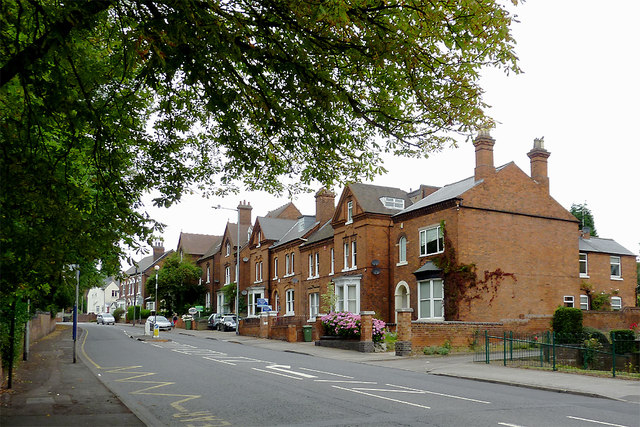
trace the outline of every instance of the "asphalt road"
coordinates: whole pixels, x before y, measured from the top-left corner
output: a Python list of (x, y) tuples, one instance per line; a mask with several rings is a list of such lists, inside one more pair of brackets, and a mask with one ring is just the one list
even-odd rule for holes
[(402, 425), (451, 426), (639, 426), (640, 408), (637, 404), (423, 374), (390, 368), (328, 359), (243, 345), (233, 342), (233, 333), (226, 334), (224, 339), (208, 339), (183, 335), (176, 331), (160, 333), (168, 342), (139, 341), (128, 337), (131, 327), (82, 325), (86, 332), (81, 339), (81, 355), (100, 379), (135, 413), (149, 426), (269, 426), (273, 425), (338, 426)]

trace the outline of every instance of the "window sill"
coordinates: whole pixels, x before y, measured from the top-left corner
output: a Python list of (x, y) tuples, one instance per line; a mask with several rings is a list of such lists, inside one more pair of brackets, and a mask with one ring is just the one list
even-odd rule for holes
[(622, 281), (625, 280), (621, 277), (617, 276), (613, 276), (609, 279), (611, 280), (618, 281)]
[(402, 261), (404, 262), (400, 262), (395, 265), (397, 266), (401, 266), (408, 265), (408, 262), (406, 261)]
[(580, 274), (580, 276), (578, 277), (583, 278), (587, 278), (587, 279), (591, 277), (588, 275), (586, 275)]
[(295, 313), (286, 313), (282, 316), (285, 317), (290, 317), (295, 316)]

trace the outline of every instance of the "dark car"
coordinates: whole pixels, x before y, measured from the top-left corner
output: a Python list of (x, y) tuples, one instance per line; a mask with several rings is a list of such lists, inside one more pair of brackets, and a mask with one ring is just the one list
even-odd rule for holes
[(231, 330), (235, 331), (237, 326), (237, 319), (235, 315), (225, 315), (222, 319), (218, 325), (218, 330), (223, 331), (231, 331)]
[(113, 315), (109, 313), (100, 313), (102, 314), (98, 314), (96, 319), (97, 323), (98, 324), (102, 324), (106, 325), (110, 324), (115, 325), (115, 319)]

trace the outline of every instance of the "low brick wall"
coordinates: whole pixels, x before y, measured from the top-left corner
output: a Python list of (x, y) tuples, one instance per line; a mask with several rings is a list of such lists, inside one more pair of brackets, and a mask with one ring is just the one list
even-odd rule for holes
[(31, 320), (29, 332), (29, 342), (32, 343), (44, 337), (51, 333), (55, 329), (56, 325), (56, 318), (48, 314), (40, 313), (32, 318)]
[(419, 351), (428, 346), (442, 346), (447, 340), (454, 347), (470, 347), (476, 342), (477, 336), (487, 330), (492, 334), (501, 334), (505, 331), (517, 331), (521, 333), (536, 333), (551, 330), (551, 322), (552, 316), (548, 315), (535, 316), (529, 315), (519, 319), (505, 319), (499, 322), (465, 322), (457, 321), (429, 322), (411, 321), (411, 340), (414, 351)]
[(634, 322), (640, 325), (640, 307), (625, 307), (619, 311), (587, 311), (583, 312), (583, 326), (586, 326), (594, 328), (607, 332), (616, 329), (629, 329), (629, 326)]

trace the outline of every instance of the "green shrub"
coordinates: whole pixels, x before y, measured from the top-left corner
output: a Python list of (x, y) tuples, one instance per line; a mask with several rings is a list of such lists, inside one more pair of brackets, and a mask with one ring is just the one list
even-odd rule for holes
[(120, 307), (114, 310), (112, 314), (113, 314), (114, 317), (116, 322), (119, 322), (120, 319), (124, 313), (124, 309)]
[(583, 327), (582, 335), (584, 340), (596, 339), (600, 343), (602, 347), (608, 347), (610, 343), (605, 333), (597, 329), (589, 327)]
[(135, 319), (144, 319), (150, 316), (151, 311), (147, 309), (143, 309), (142, 310), (140, 306), (131, 306), (127, 308), (126, 321), (130, 321), (134, 319), (134, 309), (135, 311)]
[(612, 342), (615, 340), (615, 350), (616, 354), (620, 354), (631, 353), (634, 351), (634, 344), (635, 336), (634, 331), (627, 329), (622, 330), (611, 330), (610, 335)]
[(444, 346), (431, 346), (425, 347), (422, 352), (426, 355), (436, 355), (436, 354), (444, 356), (449, 354), (451, 349), (451, 345), (449, 341), (447, 341), (442, 345)]
[(556, 341), (560, 343), (576, 343), (582, 341), (582, 332), (583, 328), (582, 323), (583, 319), (583, 315), (581, 310), (577, 308), (565, 307), (559, 307), (554, 313), (552, 323), (553, 330), (556, 334)]

